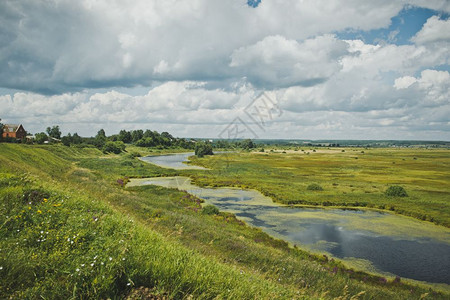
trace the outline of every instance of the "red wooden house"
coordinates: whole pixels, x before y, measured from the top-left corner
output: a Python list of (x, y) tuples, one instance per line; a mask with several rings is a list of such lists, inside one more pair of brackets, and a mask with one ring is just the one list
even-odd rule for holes
[(3, 138), (7, 138), (24, 139), (26, 136), (26, 132), (22, 125), (22, 124), (17, 125), (15, 124), (4, 124), (3, 127), (3, 132), (2, 136)]

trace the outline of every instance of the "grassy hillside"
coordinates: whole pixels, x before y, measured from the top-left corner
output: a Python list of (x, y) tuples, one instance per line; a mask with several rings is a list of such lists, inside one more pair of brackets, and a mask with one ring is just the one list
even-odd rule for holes
[(445, 300), (450, 294), (396, 280), (382, 278), (346, 269), (339, 263), (289, 247), (285, 242), (273, 239), (261, 231), (247, 226), (229, 214), (204, 214), (198, 199), (181, 191), (150, 186), (131, 188), (122, 188), (117, 179), (126, 181), (126, 177), (167, 176), (182, 174), (187, 171), (171, 171), (141, 162), (129, 154), (107, 155), (92, 149), (79, 149), (61, 146), (36, 146), (0, 144), (0, 298), (22, 299), (135, 298), (143, 297), (187, 299), (211, 298), (240, 299), (287, 299), (298, 298), (349, 299), (353, 296), (363, 299), (417, 299), (422, 296)]
[[(250, 153), (233, 153), (192, 160), (196, 163), (215, 170), (199, 172), (192, 177), (198, 185), (252, 187), (281, 203), (295, 205), (368, 207), (387, 210), (450, 227), (450, 149), (365, 149), (361, 148), (327, 149), (322, 148), (314, 149), (306, 148), (297, 150), (256, 152)], [(409, 197), (389, 197), (384, 194), (390, 185), (399, 185), (405, 188)], [(318, 184), (323, 190), (307, 189), (312, 184)]]

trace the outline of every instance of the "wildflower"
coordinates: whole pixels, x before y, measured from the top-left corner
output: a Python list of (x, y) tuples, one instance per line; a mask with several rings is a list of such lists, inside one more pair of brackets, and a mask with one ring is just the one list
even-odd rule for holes
[(37, 213), (41, 214), (43, 212), (41, 210), (37, 210)]
[(28, 209), (31, 210), (31, 206), (29, 206)]
[(76, 272), (79, 272), (81, 270), (78, 268), (77, 267)]
[(109, 257), (110, 262), (112, 259), (112, 257)]
[(90, 266), (93, 267), (94, 265), (94, 263), (91, 263)]
[(45, 203), (46, 202), (49, 200), (46, 198), (43, 199)]
[(58, 207), (62, 205), (59, 203), (57, 204), (53, 204), (54, 207)]
[(2, 268), (4, 267), (0, 266), (0, 270), (4, 269)]
[(86, 264), (81, 264), (81, 267), (84, 267), (85, 265)]

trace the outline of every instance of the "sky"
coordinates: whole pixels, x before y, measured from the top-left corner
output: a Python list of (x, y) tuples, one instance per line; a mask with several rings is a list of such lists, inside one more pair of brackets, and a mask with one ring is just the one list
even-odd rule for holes
[(361, 139), (450, 140), (450, 0), (308, 0), (107, 0), (1, 0), (0, 7), (0, 117), (2, 123), (21, 123), (29, 133), (43, 132), (48, 126), (59, 125), (63, 134), (76, 132), (83, 136), (94, 136), (102, 127), (109, 136), (122, 130), (147, 129), (169, 132), (176, 137), (211, 138), (316, 139)]

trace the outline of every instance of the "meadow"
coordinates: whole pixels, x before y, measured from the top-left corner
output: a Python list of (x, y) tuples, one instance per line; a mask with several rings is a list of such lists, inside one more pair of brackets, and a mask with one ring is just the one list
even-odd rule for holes
[[(201, 200), (182, 191), (152, 186), (126, 188), (127, 178), (138, 177), (189, 175), (205, 185), (231, 185), (256, 188), (264, 192), (264, 188), (279, 196), (274, 199), (282, 202), (288, 199), (288, 195), (281, 197), (289, 185), (303, 192), (302, 196), (291, 199), (310, 199), (310, 205), (319, 204), (325, 199), (333, 204), (343, 204), (327, 194), (334, 195), (336, 191), (366, 195), (361, 201), (376, 201), (383, 198), (383, 189), (392, 182), (376, 182), (371, 193), (360, 192), (364, 180), (340, 179), (336, 173), (329, 183), (318, 180), (325, 176), (313, 168), (308, 171), (307, 166), (320, 165), (318, 153), (301, 156), (285, 153), (236, 153), (226, 157), (219, 156), (202, 158), (195, 162), (213, 168), (207, 171), (177, 170), (164, 169), (138, 160), (136, 149), (129, 149), (127, 153), (106, 155), (96, 149), (48, 145), (38, 146), (0, 143), (0, 298), (23, 299), (138, 299), (147, 297), (151, 299), (428, 299), (449, 299), (449, 290), (439, 290), (427, 284), (415, 284), (396, 278), (385, 278), (348, 269), (339, 262), (323, 256), (313, 255), (271, 237), (259, 230), (248, 226), (232, 215), (201, 207)], [(438, 184), (448, 171), (438, 165), (430, 166), (429, 173), (434, 170), (437, 183), (425, 190), (420, 190), (422, 182), (408, 184), (400, 179), (396, 182), (405, 186), (409, 196), (407, 201), (427, 196), (434, 205), (443, 205), (440, 213), (415, 205), (435, 220), (447, 225), (445, 200), (435, 199), (428, 194), (428, 189), (448, 196), (448, 192)], [(422, 160), (433, 161), (434, 154), (415, 153), (412, 164)], [(323, 186), (322, 192), (304, 190), (311, 181)], [(301, 181), (291, 179), (304, 172), (309, 172), (310, 178), (303, 176)], [(298, 161), (302, 171), (296, 171), (291, 161)], [(448, 164), (447, 153), (442, 152), (442, 160)], [(338, 159), (348, 159), (352, 156), (346, 153)], [(385, 204), (392, 204), (393, 200), (385, 199)], [(402, 160), (402, 156), (397, 158), (398, 165)]]
[[(191, 176), (197, 185), (206, 186), (232, 186), (255, 189), (279, 203), (297, 206), (350, 207), (376, 209), (389, 211), (448, 227), (450, 226), (450, 149), (368, 148), (297, 148), (246, 152), (230, 153), (202, 158), (193, 157), (191, 162), (214, 170), (198, 172)], [(394, 197), (384, 194), (390, 186), (402, 186), (407, 193), (407, 197)]]

